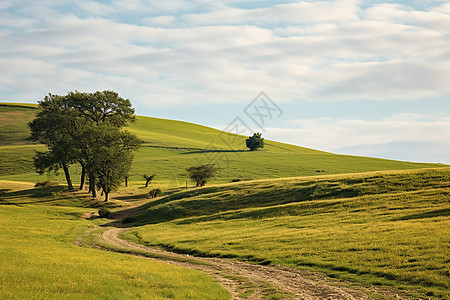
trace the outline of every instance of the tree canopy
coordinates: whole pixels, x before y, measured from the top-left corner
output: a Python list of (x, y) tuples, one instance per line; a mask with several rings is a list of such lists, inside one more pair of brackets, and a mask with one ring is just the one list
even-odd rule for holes
[(96, 197), (96, 187), (100, 187), (104, 192), (106, 202), (110, 192), (118, 187), (120, 180), (129, 175), (129, 171), (133, 157), (133, 151), (139, 148), (141, 141), (133, 134), (122, 128), (135, 121), (134, 111), (129, 100), (121, 98), (116, 92), (106, 91), (91, 93), (76, 92), (70, 92), (65, 96), (48, 94), (39, 104), (40, 110), (35, 120), (29, 123), (31, 131), (30, 139), (41, 142), (47, 146), (47, 152), (37, 152), (34, 158), (34, 164), (38, 172), (57, 170), (63, 167), (69, 189), (73, 189), (70, 178), (69, 166), (76, 163), (81, 165), (82, 171), (80, 188), (82, 189), (84, 184), (86, 172), (89, 178), (89, 190)]

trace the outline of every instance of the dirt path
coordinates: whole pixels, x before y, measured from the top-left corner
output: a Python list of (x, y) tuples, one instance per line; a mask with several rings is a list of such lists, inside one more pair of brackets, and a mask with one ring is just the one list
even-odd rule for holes
[(230, 291), (233, 299), (244, 299), (244, 293), (246, 299), (260, 299), (270, 291), (273, 293), (285, 294), (286, 298), (299, 299), (370, 299), (367, 295), (360, 291), (354, 290), (344, 287), (332, 286), (325, 278), (312, 280), (304, 277), (311, 277), (313, 273), (279, 266), (263, 266), (250, 264), (226, 259), (195, 257), (175, 253), (156, 248), (152, 248), (127, 241), (118, 238), (118, 234), (124, 229), (121, 228), (112, 228), (102, 233), (101, 238), (107, 243), (125, 250), (138, 250), (165, 257), (156, 259), (169, 263), (202, 271), (215, 278), (226, 288)]

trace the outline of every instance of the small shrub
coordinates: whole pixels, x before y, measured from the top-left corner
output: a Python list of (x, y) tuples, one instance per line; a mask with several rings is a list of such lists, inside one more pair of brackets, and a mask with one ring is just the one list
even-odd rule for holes
[(146, 174), (144, 174), (143, 177), (145, 178), (146, 182), (145, 187), (148, 187), (149, 183), (151, 183), (151, 182), (156, 175), (157, 174), (154, 174), (150, 176), (149, 176)]
[(255, 151), (259, 148), (264, 148), (264, 138), (262, 138), (262, 133), (254, 133), (253, 136), (249, 136), (245, 141), (246, 141), (246, 145), (250, 150), (251, 151)]
[(196, 182), (196, 187), (201, 187), (205, 185), (207, 181), (213, 178), (217, 173), (219, 169), (213, 164), (205, 164), (207, 165), (194, 166), (187, 169), (185, 170), (190, 173), (189, 177), (194, 181)]
[(236, 182), (245, 181), (249, 181), (254, 180), (250, 177), (245, 177), (243, 178), (235, 178), (230, 181), (231, 183)]
[(111, 211), (106, 208), (100, 208), (98, 212), (100, 218), (105, 218), (109, 216), (110, 212)]
[(162, 190), (158, 188), (155, 188), (151, 190), (148, 195), (148, 198), (154, 198), (162, 194)]
[(58, 185), (59, 184), (55, 181), (49, 180), (44, 180), (46, 181), (37, 182), (35, 185), (35, 187), (39, 187), (54, 186)]

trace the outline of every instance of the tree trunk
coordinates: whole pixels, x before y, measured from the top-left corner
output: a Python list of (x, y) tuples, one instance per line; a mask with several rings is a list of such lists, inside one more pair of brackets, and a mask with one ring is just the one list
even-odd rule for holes
[(94, 184), (92, 191), (92, 197), (96, 198), (97, 196), (97, 191), (95, 186)]
[(128, 176), (126, 176), (125, 179), (125, 187), (128, 187)]
[(88, 173), (89, 182), (88, 191), (90, 194), (92, 191), (92, 174)]
[(71, 180), (68, 167), (64, 162), (63, 164), (62, 164), (65, 175), (66, 180), (68, 185), (69, 190), (71, 191), (73, 190), (73, 186)]
[(145, 186), (145, 187), (149, 187), (148, 186), (150, 180), (147, 180)]
[(80, 188), (78, 189), (82, 190), (84, 189), (86, 174), (86, 169), (84, 164), (81, 160), (80, 162), (82, 168), (81, 175), (81, 177)]
[(109, 200), (109, 192), (105, 191), (104, 190), (105, 198), (104, 202), (108, 202)]
[(96, 183), (96, 179), (94, 174), (89, 174), (89, 192), (93, 193), (92, 194), (92, 197), (97, 197)]

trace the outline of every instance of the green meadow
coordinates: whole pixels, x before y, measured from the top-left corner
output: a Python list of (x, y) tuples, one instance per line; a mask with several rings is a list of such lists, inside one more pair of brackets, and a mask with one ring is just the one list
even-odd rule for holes
[(36, 188), (31, 184), (2, 181), (0, 185), (0, 227), (0, 299), (138, 299), (228, 299), (229, 295), (215, 280), (199, 272), (142, 258), (78, 246), (74, 243), (87, 230), (94, 225), (105, 223), (105, 219), (87, 220), (80, 217), (90, 204), (89, 200), (69, 194), (59, 186)]
[[(110, 226), (110, 220), (97, 218), (85, 219), (80, 216), (106, 206), (114, 212), (128, 215), (121, 225), (128, 228), (120, 237), (139, 243), (193, 255), (229, 258), (264, 265), (282, 265), (319, 272), (337, 280), (365, 286), (379, 286), (402, 291), (412, 298), (450, 299), (450, 169), (447, 165), (406, 162), (355, 156), (339, 155), (267, 140), (263, 151), (250, 152), (245, 149), (245, 137), (190, 123), (141, 116), (127, 128), (145, 141), (135, 156), (128, 187), (121, 187), (108, 205), (82, 191), (67, 192), (62, 174), (38, 174), (34, 172), (32, 158), (36, 149), (43, 151), (45, 147), (27, 140), (29, 133), (27, 126), (37, 112), (36, 106), (0, 103), (0, 269), (0, 299), (56, 298), (71, 299), (229, 299), (230, 294), (213, 279), (200, 272), (129, 255), (104, 251), (79, 242), (81, 237), (95, 226)], [(193, 188), (194, 183), (188, 181), (187, 167), (214, 162), (220, 167), (218, 176), (202, 188)], [(153, 187), (160, 187), (166, 196), (146, 200), (146, 194)], [(74, 164), (70, 169), (74, 184), (79, 182), (80, 169)], [(144, 174), (157, 174), (149, 188), (144, 188)], [(60, 184), (35, 188), (34, 183), (50, 179)]]
[(140, 212), (133, 217), (124, 221), (132, 226), (122, 237), (147, 245), (159, 246), (179, 252), (205, 256), (234, 258), (260, 264), (279, 264), (322, 272), (330, 276), (367, 285), (386, 285), (402, 290), (414, 291), (418, 294), (443, 298), (449, 298), (450, 210), (450, 168), (407, 171), (365, 173), (359, 174), (257, 181), (208, 187), (176, 194), (151, 202), (141, 207)]

